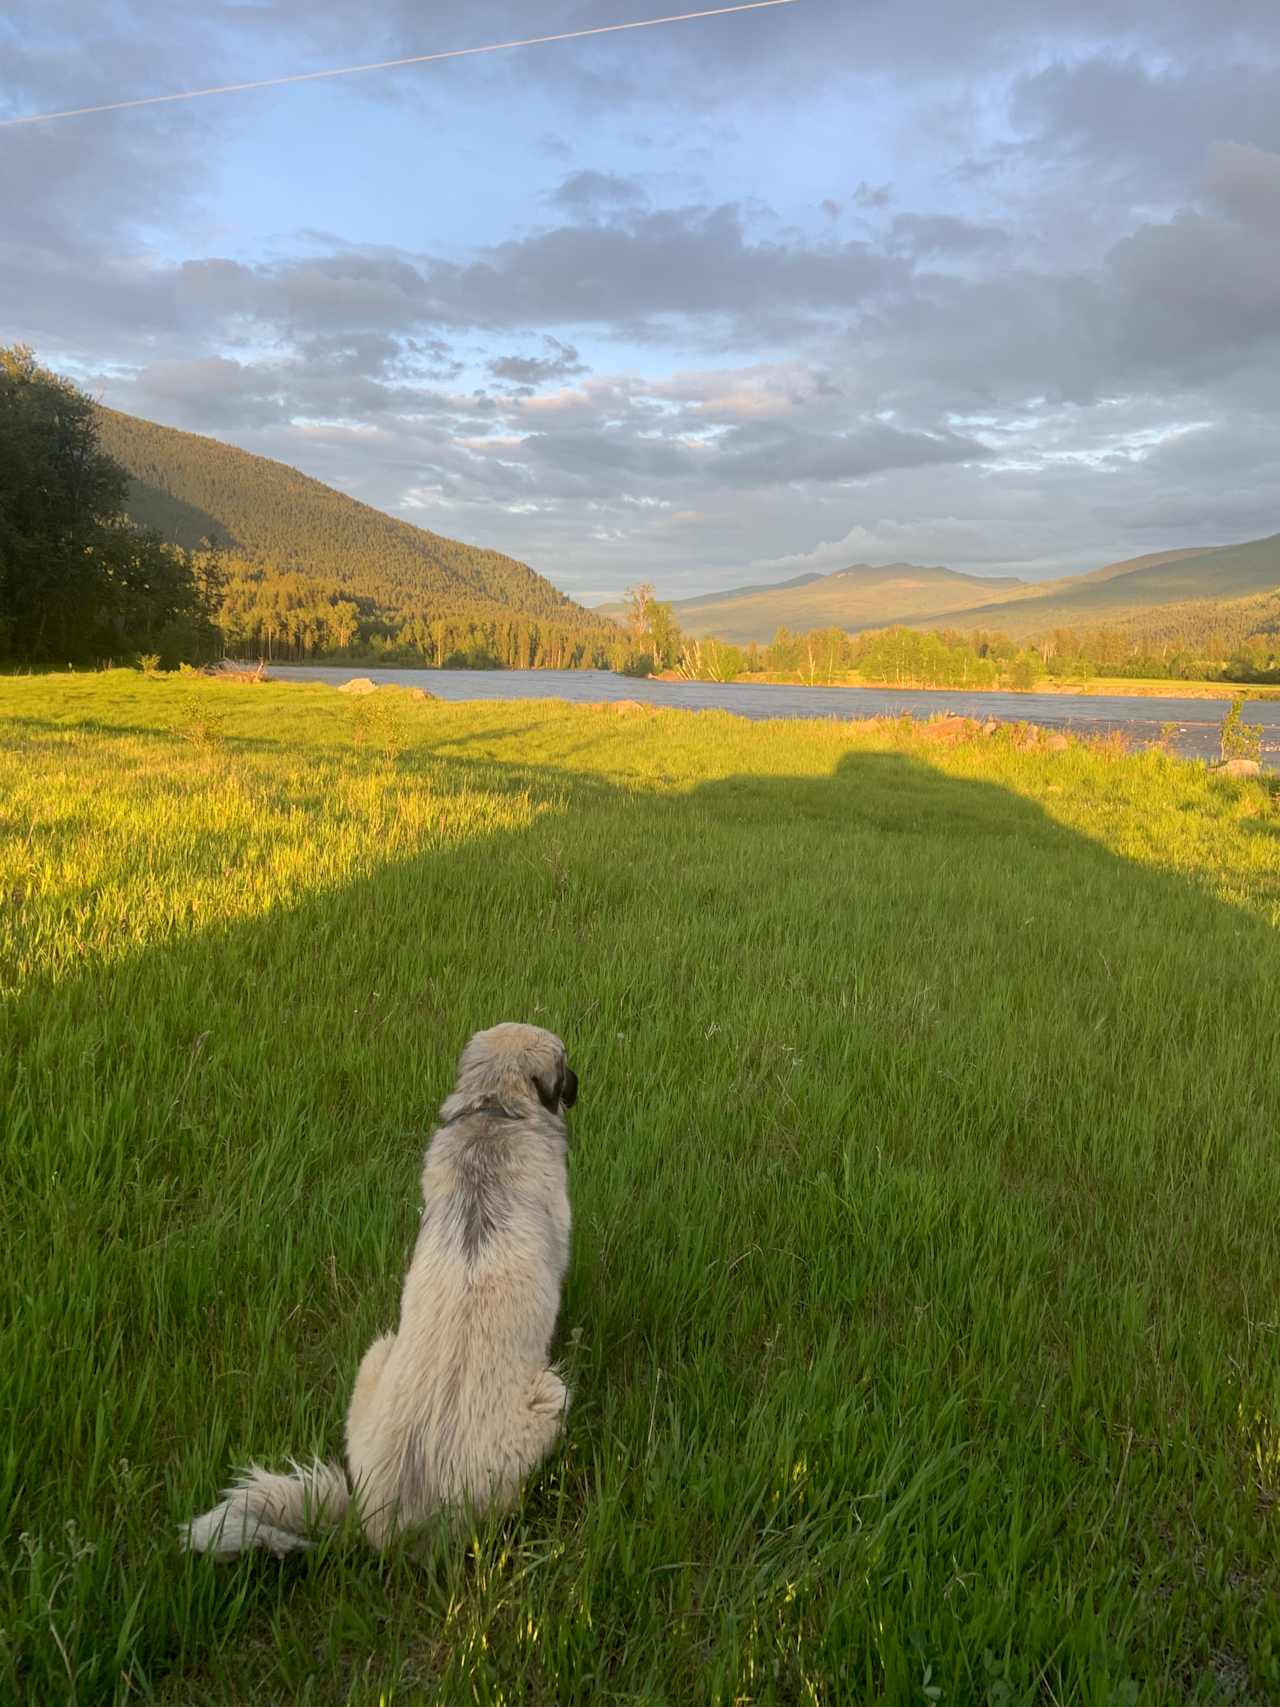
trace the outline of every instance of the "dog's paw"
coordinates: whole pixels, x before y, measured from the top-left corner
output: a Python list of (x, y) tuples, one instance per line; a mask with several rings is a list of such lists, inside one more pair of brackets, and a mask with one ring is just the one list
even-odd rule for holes
[(529, 1399), (529, 1409), (539, 1416), (557, 1417), (566, 1413), (570, 1402), (570, 1392), (556, 1369), (547, 1369), (540, 1372), (533, 1382)]

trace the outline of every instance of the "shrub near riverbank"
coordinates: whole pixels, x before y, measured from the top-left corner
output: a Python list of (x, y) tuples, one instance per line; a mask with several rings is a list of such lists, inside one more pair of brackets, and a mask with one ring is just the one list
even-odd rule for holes
[[(945, 743), (904, 724), (751, 723), (719, 713), (616, 717), (547, 702), (403, 703), (394, 751), (353, 733), (357, 705), (331, 689), (120, 676), (0, 681), (0, 1105), (5, 1109), (4, 1237), (14, 1303), (0, 1343), (6, 1572), (0, 1576), (0, 1693), (24, 1700), (602, 1701), (921, 1699), (1104, 1702), (1277, 1693), (1280, 1239), (1271, 1206), (1275, 1168), (1280, 820), (1265, 782), (1232, 783), (1162, 755), (1018, 746), (1011, 734)], [(245, 1456), (335, 1450), (358, 1353), (391, 1318), (413, 1229), (420, 1148), (466, 1033), (499, 1017), (529, 1017), (566, 1035), (583, 1080), (571, 1154), (577, 1230), (561, 1339), (576, 1398), (563, 1451), (531, 1485), (522, 1510), (433, 1573), (336, 1547), (290, 1570), (256, 1562), (222, 1571), (176, 1554), (172, 1530)]]
[[(1191, 697), (1223, 697), (1236, 684), (1275, 682), (1280, 665), (1273, 651), (1239, 649), (1228, 659), (1202, 662), (1183, 650), (1152, 655), (1122, 646), (1116, 636), (1077, 636), (1063, 629), (1036, 645), (1019, 644), (998, 633), (929, 632), (896, 627), (855, 633), (830, 629), (795, 635), (780, 629), (772, 644), (741, 647), (714, 639), (682, 640), (666, 677), (720, 681), (745, 680), (816, 686), (851, 685), (884, 688), (989, 692), (1122, 693)], [(1250, 685), (1250, 697), (1274, 698), (1280, 690)]]

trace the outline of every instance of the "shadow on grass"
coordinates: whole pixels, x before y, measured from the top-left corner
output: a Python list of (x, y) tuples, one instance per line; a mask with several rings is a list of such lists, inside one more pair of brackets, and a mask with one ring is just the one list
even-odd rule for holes
[[(334, 1450), (359, 1351), (393, 1316), (414, 1222), (421, 1147), (466, 1035), (501, 1018), (526, 1018), (559, 1030), (583, 1079), (573, 1150), (576, 1250), (564, 1316), (582, 1329), (567, 1481), (580, 1502), (544, 1520), (570, 1536), (606, 1506), (645, 1526), (629, 1471), (654, 1446), (694, 1482), (696, 1462), (728, 1461), (749, 1491), (790, 1429), (865, 1488), (887, 1473), (887, 1439), (957, 1427), (974, 1494), (940, 1517), (929, 1546), (962, 1573), (1014, 1559), (1002, 1615), (1031, 1663), (1069, 1681), (1076, 1602), (1063, 1589), (1062, 1558), (1073, 1558), (1120, 1660), (1185, 1628), (1188, 1604), (1131, 1615), (1134, 1548), (1193, 1576), (1193, 1548), (1229, 1560), (1242, 1542), (1248, 1485), (1206, 1488), (1190, 1534), (1170, 1540), (1203, 1465), (1235, 1461), (1238, 1394), (1275, 1390), (1274, 1342), (1254, 1330), (1279, 1315), (1273, 1190), (1280, 954), (1272, 930), (1184, 882), (1119, 859), (1000, 787), (956, 780), (902, 753), (850, 753), (828, 777), (739, 776), (658, 798), (540, 764), (457, 763), (483, 785), (562, 804), (529, 827), (400, 864), (266, 918), (157, 946), (124, 964), (29, 988), (3, 1011), (0, 1086), (9, 1134), (10, 1260), (24, 1304), (2, 1358), (12, 1450), (0, 1484), (5, 1529), (49, 1548), (0, 1613), (31, 1645), (11, 1673), (33, 1699), (52, 1698), (72, 1672), (84, 1701), (173, 1672), (180, 1695), (231, 1662), (278, 1688), (288, 1661), (270, 1649), (283, 1580), (271, 1567), (218, 1571), (176, 1555), (170, 1523), (206, 1504), (234, 1461)], [(872, 1621), (852, 1543), (823, 1562), (875, 1682), (895, 1677), (889, 1646), (934, 1619), (958, 1691), (971, 1648), (1000, 1634), (981, 1620), (946, 1638), (941, 1563), (908, 1567)], [(1059, 1542), (1023, 1547), (998, 1492), (1041, 1461)], [(695, 1560), (726, 1517), (693, 1491), (662, 1545)], [(597, 1626), (645, 1629), (650, 1612), (602, 1566)], [(1119, 1511), (1112, 1438), (1142, 1438), (1141, 1494)], [(848, 1464), (841, 1458), (839, 1373), (873, 1418)], [(1197, 1613), (1196, 1640), (1238, 1643), (1240, 1613), (1227, 1597)], [(378, 1651), (374, 1627), (349, 1636), (333, 1677)], [(97, 1551), (64, 1558), (67, 1520)], [(319, 1576), (314, 1590), (317, 1631), (334, 1610)], [(1124, 1520), (1100, 1557), (1084, 1538)], [(765, 1446), (741, 1425), (763, 1405)], [(655, 1366), (666, 1372), (664, 1410), (650, 1391)], [(687, 1641), (664, 1685), (678, 1690)]]
[(38, 735), (87, 734), (168, 742), (185, 737), (199, 725), (218, 731), (215, 741), (233, 751), (256, 752), (279, 752), (279, 742), (269, 738), (232, 731), (220, 731), (218, 720), (221, 714), (215, 710), (215, 716), (176, 713), (171, 721), (162, 724), (114, 723), (83, 714), (52, 719), (20, 714), (6, 714), (0, 721), (0, 738), (7, 738), (8, 744), (16, 745), (18, 739)]

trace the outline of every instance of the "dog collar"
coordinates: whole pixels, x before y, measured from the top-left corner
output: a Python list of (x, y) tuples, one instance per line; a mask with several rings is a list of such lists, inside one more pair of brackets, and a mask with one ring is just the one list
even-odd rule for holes
[(503, 1104), (495, 1100), (488, 1100), (472, 1105), (461, 1111), (444, 1124), (448, 1126), (477, 1115), (489, 1115), (508, 1120), (516, 1120), (524, 1117), (513, 1113)]

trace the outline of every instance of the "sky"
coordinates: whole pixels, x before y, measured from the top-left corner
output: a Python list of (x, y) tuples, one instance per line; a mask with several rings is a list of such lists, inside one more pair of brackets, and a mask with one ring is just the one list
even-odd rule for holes
[[(1280, 5), (1268, 0), (798, 0), (794, 5), (426, 65), (0, 130), (0, 343), (22, 342), (112, 406), (270, 455), (411, 522), (524, 559), (575, 598), (597, 603), (644, 579), (672, 598), (868, 562), (905, 561), (1038, 580), (1158, 549), (1244, 540), (1280, 530)], [(0, 119), (663, 15), (662, 0), (365, 0), (191, 0), (17, 0), (0, 17)]]

